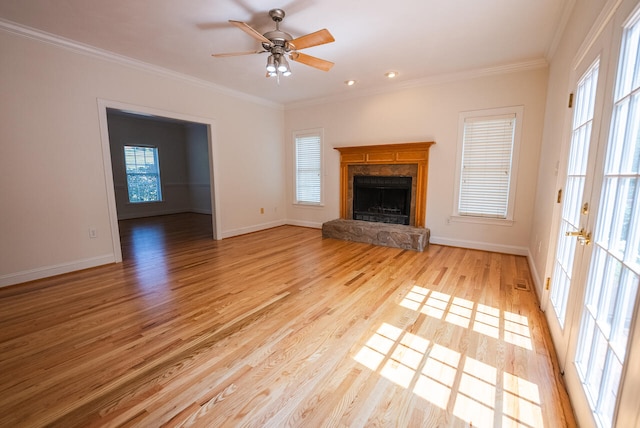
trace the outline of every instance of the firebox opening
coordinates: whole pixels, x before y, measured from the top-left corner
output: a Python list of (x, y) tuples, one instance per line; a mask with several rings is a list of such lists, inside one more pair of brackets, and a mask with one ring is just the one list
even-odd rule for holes
[(410, 225), (410, 218), (412, 177), (396, 176), (365, 176), (355, 175), (353, 183), (353, 220), (360, 220), (395, 224)]

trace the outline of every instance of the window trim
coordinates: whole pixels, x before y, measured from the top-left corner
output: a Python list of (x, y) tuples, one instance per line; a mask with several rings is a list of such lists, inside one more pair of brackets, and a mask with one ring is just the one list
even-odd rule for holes
[[(506, 107), (459, 112), (456, 164), (456, 169), (452, 215), (447, 219), (451, 222), (472, 223), (477, 223), (493, 225), (509, 226), (513, 225), (515, 206), (517, 180), (520, 149), (522, 138), (522, 126), (524, 111), (524, 106), (511, 106)], [(465, 119), (508, 115), (511, 114), (515, 115), (515, 125), (512, 152), (511, 171), (509, 183), (509, 192), (507, 202), (507, 208), (506, 219), (479, 216), (463, 215), (459, 213), (459, 203), (461, 179), (464, 131)]]
[[(324, 136), (324, 128), (310, 128), (312, 129), (299, 130), (293, 131), (292, 135), (293, 167), (293, 204), (300, 207), (324, 207)], [(297, 197), (298, 176), (297, 157), (297, 139), (303, 137), (307, 137), (310, 136), (317, 136), (320, 140), (320, 202), (299, 201)]]
[[(123, 155), (125, 178), (125, 184), (127, 195), (127, 204), (136, 205), (164, 203), (164, 190), (161, 177), (161, 170), (159, 160), (159, 149), (157, 146), (146, 144), (123, 144)], [(129, 192), (129, 179), (128, 181), (129, 174), (127, 171), (126, 148), (128, 147), (139, 148), (150, 148), (155, 150), (154, 154), (157, 167), (157, 175), (158, 183), (159, 199), (152, 201), (131, 201), (131, 196)]]

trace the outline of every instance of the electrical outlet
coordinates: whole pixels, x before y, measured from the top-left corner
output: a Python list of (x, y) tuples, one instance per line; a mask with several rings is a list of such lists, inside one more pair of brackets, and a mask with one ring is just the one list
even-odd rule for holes
[(260, 214), (264, 214), (264, 208), (260, 208)]
[(97, 237), (97, 230), (95, 228), (91, 227), (90, 229), (89, 227), (89, 237), (92, 239)]

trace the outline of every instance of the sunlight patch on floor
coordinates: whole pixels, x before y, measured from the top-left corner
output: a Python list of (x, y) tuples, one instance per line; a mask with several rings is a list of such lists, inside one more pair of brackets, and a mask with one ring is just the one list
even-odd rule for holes
[[(442, 409), (450, 412), (456, 417), (475, 427), (492, 427), (497, 424), (506, 427), (538, 428), (543, 426), (540, 396), (538, 386), (527, 380), (465, 355), (422, 337), (405, 331), (388, 323), (383, 323), (354, 357), (356, 361), (397, 385), (410, 390), (419, 397)], [(532, 351), (531, 336), (527, 317), (421, 287), (415, 286), (399, 303), (403, 307), (495, 339)]]
[(504, 391), (503, 400), (503, 427), (516, 426), (541, 426), (542, 420), (541, 403), (538, 386), (531, 382), (505, 372), (503, 375), (503, 387)]
[(456, 376), (458, 366), (460, 359), (460, 354), (440, 345), (435, 344), (430, 352), (419, 377), (416, 382), (413, 392), (441, 408), (446, 410)]
[(401, 306), (426, 315), (439, 320), (443, 319), (449, 323), (453, 324), (465, 329), (471, 326), (472, 330), (480, 334), (518, 346), (529, 350), (533, 349), (528, 319), (522, 315), (514, 313), (471, 301), (466, 299), (431, 290), (415, 285), (407, 294), (400, 303)]

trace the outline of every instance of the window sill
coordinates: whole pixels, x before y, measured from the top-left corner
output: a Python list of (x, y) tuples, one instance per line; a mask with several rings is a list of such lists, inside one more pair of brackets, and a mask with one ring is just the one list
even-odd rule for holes
[(448, 223), (463, 223), (482, 224), (502, 226), (512, 226), (514, 223), (514, 221), (510, 219), (502, 219), (483, 217), (464, 216), (456, 215), (451, 215), (448, 219)]
[(319, 208), (323, 208), (325, 205), (322, 203), (311, 203), (299, 202), (295, 201), (297, 202), (293, 202), (293, 205), (297, 207), (308, 207), (315, 208), (313, 207)]
[(129, 201), (128, 200), (127, 205), (137, 206), (135, 205), (142, 205), (159, 204), (163, 202), (165, 202), (161, 200), (157, 201), (147, 201), (133, 202)]

